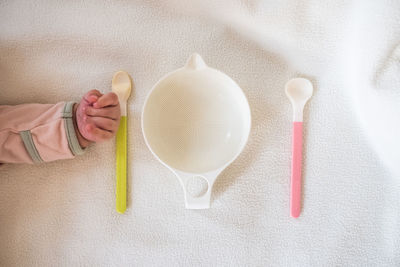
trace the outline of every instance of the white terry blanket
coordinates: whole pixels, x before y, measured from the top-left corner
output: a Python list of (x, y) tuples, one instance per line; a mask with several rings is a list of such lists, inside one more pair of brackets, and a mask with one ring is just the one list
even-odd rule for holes
[[(114, 207), (114, 141), (91, 147), (85, 155), (75, 159), (39, 165), (8, 165), (0, 169), (0, 266), (368, 266), (400, 266), (400, 66), (400, 1), (258, 1), (128, 1), (0, 1), (0, 103), (7, 104), (34, 102), (51, 103), (64, 100), (78, 100), (90, 88), (109, 91), (112, 74), (121, 68), (131, 73), (135, 82), (135, 93), (129, 103), (129, 207), (124, 215), (117, 214)], [(221, 174), (214, 187), (211, 210), (184, 210), (182, 189), (174, 175), (154, 159), (145, 145), (140, 128), (140, 115), (146, 94), (162, 75), (183, 65), (192, 51), (201, 54), (208, 65), (224, 71), (242, 87), (250, 103), (253, 119), (252, 131), (247, 147), (236, 161)], [(291, 134), (291, 106), (283, 91), (285, 81), (298, 75), (310, 78), (315, 86), (315, 94), (306, 108), (304, 142), (304, 206), (300, 219), (289, 218), (289, 189)]]

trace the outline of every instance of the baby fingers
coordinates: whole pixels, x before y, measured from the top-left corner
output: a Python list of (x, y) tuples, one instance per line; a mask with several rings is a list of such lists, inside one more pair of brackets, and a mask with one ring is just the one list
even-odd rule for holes
[(87, 124), (94, 124), (96, 127), (109, 132), (112, 134), (116, 132), (118, 128), (118, 121), (116, 120), (111, 119), (102, 117), (92, 117), (88, 116), (86, 120)]
[(94, 90), (91, 90), (85, 94), (83, 98), (86, 102), (91, 104), (92, 103), (96, 102), (99, 98), (102, 98), (100, 97), (104, 95), (97, 90), (93, 89)]
[(99, 108), (87, 107), (86, 110), (86, 114), (90, 116), (101, 117), (110, 119), (114, 120), (118, 120), (120, 117), (120, 107), (118, 106), (109, 106), (111, 107)]
[(97, 127), (93, 124), (87, 124), (86, 127), (86, 132), (87, 130), (89, 137), (90, 135), (90, 140), (94, 141), (95, 142), (100, 142), (105, 141), (113, 137), (113, 133), (112, 133), (109, 131), (101, 129)]
[(98, 98), (97, 102), (95, 102), (93, 106), (96, 108), (100, 108), (110, 106), (115, 106), (119, 105), (119, 103), (118, 98), (116, 94), (112, 92), (110, 92)]

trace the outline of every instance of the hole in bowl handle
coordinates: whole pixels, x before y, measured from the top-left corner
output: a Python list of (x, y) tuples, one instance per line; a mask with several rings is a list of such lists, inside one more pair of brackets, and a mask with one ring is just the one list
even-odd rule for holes
[(210, 208), (211, 197), (212, 187), (207, 179), (204, 180), (206, 180), (208, 185), (207, 187), (207, 191), (202, 195), (197, 197), (193, 196), (188, 192), (187, 187), (187, 183), (184, 187), (185, 208), (189, 209), (206, 209)]
[[(206, 209), (210, 208), (210, 207), (212, 188), (217, 176), (218, 175), (203, 175), (191, 174), (187, 173), (175, 172), (181, 183), (184, 192), (184, 196), (185, 204), (186, 209)], [(202, 177), (207, 183), (207, 191), (203, 194), (201, 196), (195, 197), (190, 194), (187, 188), (189, 180), (195, 177)]]

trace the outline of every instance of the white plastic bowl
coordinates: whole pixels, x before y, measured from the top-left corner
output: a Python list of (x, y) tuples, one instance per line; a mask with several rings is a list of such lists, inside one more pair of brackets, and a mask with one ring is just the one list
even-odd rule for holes
[[(212, 187), (217, 177), (242, 151), (247, 141), (251, 126), (251, 115), (249, 106), (246, 98), (240, 87), (227, 75), (215, 69), (208, 67), (198, 54), (193, 54), (184, 67), (166, 75), (152, 88), (144, 104), (142, 115), (142, 130), (147, 145), (156, 158), (175, 173), (182, 185), (184, 192), (186, 209), (200, 209), (209, 208)], [(206, 180), (208, 185), (207, 191), (201, 196), (195, 197), (188, 193), (187, 186), (192, 178)]]

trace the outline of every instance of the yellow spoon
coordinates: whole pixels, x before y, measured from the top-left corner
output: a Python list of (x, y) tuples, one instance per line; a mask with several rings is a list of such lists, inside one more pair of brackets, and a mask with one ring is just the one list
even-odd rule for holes
[(116, 210), (121, 214), (125, 212), (126, 208), (127, 179), (127, 101), (131, 93), (132, 87), (132, 82), (131, 78), (128, 73), (123, 71), (118, 71), (120, 72), (115, 73), (112, 79), (112, 91), (117, 94), (119, 100), (121, 112), (120, 124), (117, 132), (116, 139)]

